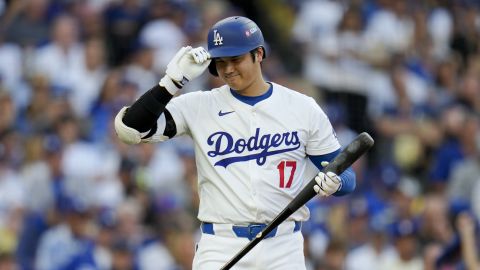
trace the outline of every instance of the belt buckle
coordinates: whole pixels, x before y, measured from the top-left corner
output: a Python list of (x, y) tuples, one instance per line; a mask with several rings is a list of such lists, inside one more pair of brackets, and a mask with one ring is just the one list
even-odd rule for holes
[(249, 225), (248, 226), (249, 237), (250, 239), (251, 240), (256, 237), (258, 233), (259, 233), (264, 229), (265, 225), (263, 224), (251, 224)]

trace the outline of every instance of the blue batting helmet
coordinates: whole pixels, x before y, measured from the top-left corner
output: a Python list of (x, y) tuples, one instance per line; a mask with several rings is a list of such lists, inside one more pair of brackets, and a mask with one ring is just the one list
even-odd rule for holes
[[(258, 47), (262, 47), (264, 52), (263, 57), (266, 57), (265, 44), (262, 32), (255, 22), (245, 17), (237, 16), (233, 16), (221, 20), (211, 27), (208, 34), (208, 51), (212, 58), (223, 57), (231, 57), (245, 54)], [(213, 60), (209, 66), (209, 70), (212, 75), (218, 76), (214, 62)]]

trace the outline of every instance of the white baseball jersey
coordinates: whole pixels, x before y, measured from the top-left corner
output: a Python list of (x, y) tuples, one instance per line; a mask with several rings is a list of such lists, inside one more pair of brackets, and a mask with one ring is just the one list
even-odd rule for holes
[[(198, 218), (205, 222), (242, 224), (251, 223), (269, 223), (299, 193), (304, 185), (313, 178), (318, 171), (309, 160), (307, 155), (321, 155), (330, 153), (340, 148), (328, 118), (312, 98), (272, 82), (273, 91), (271, 96), (251, 106), (235, 98), (227, 85), (205, 92), (192, 92), (172, 99), (166, 107), (171, 114), (176, 124), (177, 132), (176, 136), (187, 134), (194, 140), (200, 202)], [(288, 220), (303, 221), (309, 218), (308, 209), (304, 206), (290, 216)], [(162, 134), (164, 125), (164, 117), (160, 117), (158, 133)], [(162, 138), (161, 134), (156, 134), (155, 138)]]

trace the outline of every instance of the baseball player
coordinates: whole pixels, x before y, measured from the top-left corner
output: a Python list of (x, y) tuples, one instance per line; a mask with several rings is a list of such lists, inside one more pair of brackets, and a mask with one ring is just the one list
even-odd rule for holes
[[(258, 26), (248, 18), (236, 16), (224, 19), (213, 25), (208, 34), (208, 51), (201, 47), (196, 48), (182, 47), (169, 63), (165, 75), (160, 82), (138, 99), (132, 106), (121, 109), (115, 119), (115, 128), (119, 139), (129, 144), (160, 142), (186, 133), (194, 140), (200, 202), (198, 217), (202, 223), (201, 228), (202, 232), (193, 263), (193, 269), (219, 269), (263, 229), (300, 191), (303, 186), (318, 173), (314, 189), (321, 196), (339, 196), (352, 192), (355, 186), (355, 175), (350, 168), (340, 175), (318, 172), (339, 153), (340, 146), (328, 118), (312, 98), (273, 82), (265, 81), (262, 75), (261, 63), (266, 57), (264, 38)], [(233, 269), (305, 269), (301, 224), (310, 216), (305, 205), (274, 230), (248, 254), (235, 265)], [(224, 86), (206, 91), (191, 92), (172, 98), (185, 84), (199, 76), (207, 67), (212, 75), (217, 76), (224, 82)]]

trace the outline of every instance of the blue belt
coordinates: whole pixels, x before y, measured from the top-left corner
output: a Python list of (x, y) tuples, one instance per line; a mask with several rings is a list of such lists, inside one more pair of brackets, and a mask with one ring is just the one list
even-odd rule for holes
[[(259, 233), (265, 229), (267, 225), (265, 224), (251, 224), (247, 225), (232, 225), (232, 230), (237, 237), (248, 238), (251, 242), (257, 235)], [(214, 224), (206, 222), (202, 222), (201, 227), (202, 232), (208, 234), (215, 235)], [(294, 221), (294, 227), (292, 232), (298, 232), (301, 228), (301, 221)], [(273, 229), (270, 233), (265, 236), (265, 238), (269, 238), (274, 237), (277, 233), (278, 227)]]

